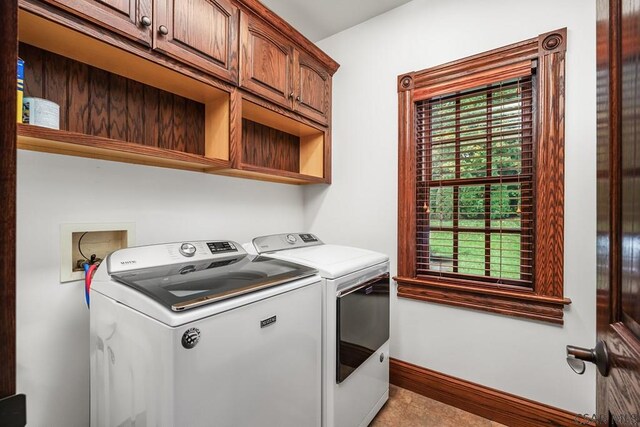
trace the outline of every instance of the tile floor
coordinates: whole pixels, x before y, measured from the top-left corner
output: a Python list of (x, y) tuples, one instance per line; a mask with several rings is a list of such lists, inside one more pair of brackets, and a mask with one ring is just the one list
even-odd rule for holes
[(503, 425), (431, 399), (390, 384), (390, 395), (388, 401), (372, 422), (369, 427), (461, 427), (465, 426), (472, 427), (504, 427)]

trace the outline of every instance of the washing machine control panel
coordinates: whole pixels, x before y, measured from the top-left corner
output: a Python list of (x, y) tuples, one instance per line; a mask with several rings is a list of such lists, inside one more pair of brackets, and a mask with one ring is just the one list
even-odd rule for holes
[(254, 247), (259, 254), (262, 253), (273, 252), (282, 250), (298, 248), (324, 244), (315, 235), (308, 233), (286, 233), (284, 234), (280, 234), (258, 237), (252, 240)]
[(216, 261), (244, 255), (246, 251), (237, 243), (232, 241), (210, 240), (181, 242), (126, 248), (115, 251), (107, 257), (108, 272), (112, 274), (118, 272), (189, 262), (189, 263), (208, 260)]

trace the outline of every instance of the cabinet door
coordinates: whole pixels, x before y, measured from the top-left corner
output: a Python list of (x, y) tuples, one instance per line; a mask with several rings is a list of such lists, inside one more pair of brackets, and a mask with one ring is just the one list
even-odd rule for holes
[(121, 34), (150, 46), (152, 39), (152, 0), (45, 0), (46, 2), (60, 7), (85, 19), (89, 20), (106, 27)]
[(293, 89), (292, 82), (293, 46), (282, 37), (252, 17), (243, 13), (241, 19), (241, 56), (240, 85), (256, 94), (292, 109)]
[(294, 110), (303, 115), (322, 124), (328, 124), (329, 120), (331, 104), (331, 76), (315, 61), (305, 54), (296, 50), (294, 59), (295, 67), (295, 73), (294, 77), (295, 85), (295, 95)]
[(237, 60), (238, 9), (226, 0), (157, 0), (154, 42), (156, 49), (205, 71), (232, 82), (237, 82)]

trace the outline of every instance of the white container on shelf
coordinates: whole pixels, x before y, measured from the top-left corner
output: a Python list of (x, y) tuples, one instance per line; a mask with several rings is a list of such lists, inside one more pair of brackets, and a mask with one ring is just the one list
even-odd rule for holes
[(51, 101), (39, 98), (29, 97), (25, 97), (23, 101), (23, 122), (29, 124), (49, 128), (56, 129), (60, 129), (60, 106), (57, 104)]

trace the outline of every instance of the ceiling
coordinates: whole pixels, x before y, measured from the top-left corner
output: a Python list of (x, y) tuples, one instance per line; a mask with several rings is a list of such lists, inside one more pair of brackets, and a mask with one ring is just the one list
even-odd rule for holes
[(411, 0), (260, 0), (264, 4), (288, 22), (310, 40), (316, 42), (367, 20), (410, 1)]

